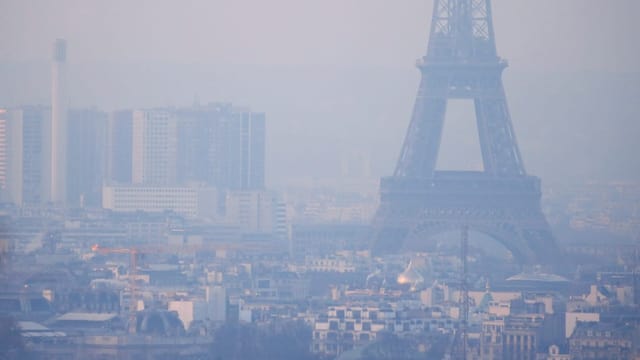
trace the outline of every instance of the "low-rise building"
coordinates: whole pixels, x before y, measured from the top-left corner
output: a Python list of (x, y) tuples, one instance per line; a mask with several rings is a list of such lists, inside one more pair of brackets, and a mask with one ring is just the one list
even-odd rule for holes
[(256, 277), (253, 284), (253, 290), (255, 297), (262, 300), (279, 301), (287, 301), (300, 300), (304, 299), (308, 296), (310, 288), (310, 283), (309, 279), (297, 273), (291, 272), (275, 272), (268, 275)]
[(104, 186), (102, 194), (103, 196), (102, 202), (105, 209), (109, 209), (117, 212), (134, 212), (138, 211), (151, 212), (159, 212), (172, 211), (182, 215), (191, 217), (214, 218), (217, 216), (217, 192), (215, 188), (203, 187), (177, 187), (155, 186)]
[(362, 345), (376, 339), (377, 334), (385, 329), (385, 324), (384, 320), (389, 314), (376, 307), (367, 307), (359, 306), (353, 307), (343, 306), (329, 307), (327, 314), (320, 317), (316, 321), (314, 325), (313, 336), (313, 351), (333, 355), (337, 355), (343, 352), (351, 350), (356, 346)]
[(452, 334), (457, 324), (453, 319), (441, 316), (441, 314), (419, 306), (401, 306), (397, 302), (383, 307), (362, 305), (352, 306), (345, 305), (329, 307), (327, 313), (319, 316), (314, 323), (313, 338), (313, 351), (330, 355), (337, 355), (377, 339), (381, 333), (392, 334), (398, 337), (419, 337), (431, 332), (442, 334)]
[(538, 348), (541, 341), (541, 332), (544, 319), (543, 315), (533, 314), (526, 314), (486, 320), (482, 324), (482, 328), (480, 338), (480, 351), (482, 359), (523, 359), (535, 360)]
[(571, 359), (580, 360), (599, 359), (597, 360), (630, 359), (632, 354), (632, 336), (633, 330), (630, 326), (623, 325), (589, 322), (579, 322), (569, 340), (570, 351)]
[(570, 338), (574, 332), (576, 327), (578, 323), (583, 322), (596, 322), (596, 323), (600, 321), (600, 314), (593, 312), (567, 312), (565, 315), (565, 337)]

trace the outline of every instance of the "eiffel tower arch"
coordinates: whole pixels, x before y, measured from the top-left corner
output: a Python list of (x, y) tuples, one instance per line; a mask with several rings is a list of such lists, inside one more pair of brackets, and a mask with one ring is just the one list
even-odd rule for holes
[[(372, 252), (376, 254), (423, 250), (433, 243), (433, 235), (467, 226), (471, 229), (489, 235), (504, 245), (521, 264), (550, 264), (558, 258), (558, 248), (540, 206), (541, 194), (540, 180), (526, 173), (513, 129), (502, 80), (502, 73), (508, 63), (497, 55), (490, 0), (435, 0), (427, 53), (417, 64), (422, 76), (409, 126), (393, 176), (382, 178), (380, 185), (380, 205), (372, 225)], [(467, 99), (473, 101), (483, 164), (483, 171), (436, 171), (436, 163), (449, 99)]]

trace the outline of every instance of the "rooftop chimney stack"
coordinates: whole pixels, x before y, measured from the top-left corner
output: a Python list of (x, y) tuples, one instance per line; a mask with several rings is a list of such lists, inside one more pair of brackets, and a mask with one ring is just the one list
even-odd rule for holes
[(66, 89), (66, 49), (67, 47), (65, 39), (57, 39), (54, 44), (52, 58), (52, 99), (51, 108), (52, 112), (51, 133), (51, 199), (53, 203), (64, 206), (66, 199), (67, 147), (67, 119), (68, 103)]

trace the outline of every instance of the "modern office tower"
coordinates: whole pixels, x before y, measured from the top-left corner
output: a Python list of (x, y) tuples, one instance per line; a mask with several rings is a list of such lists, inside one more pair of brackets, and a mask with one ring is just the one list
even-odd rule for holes
[(132, 183), (148, 185), (175, 185), (177, 178), (177, 119), (172, 111), (157, 109), (137, 110), (133, 112), (132, 141)]
[(265, 160), (265, 115), (261, 113), (255, 113), (245, 109), (238, 109), (227, 103), (213, 103), (206, 106), (175, 110), (178, 119), (177, 132), (178, 183), (202, 182), (223, 190), (259, 190), (264, 188)]
[(264, 190), (265, 162), (265, 114), (234, 108), (231, 104), (213, 103), (209, 105), (175, 109), (146, 109), (115, 112), (110, 115), (108, 123), (107, 148), (107, 183), (116, 184), (136, 184), (166, 186), (184, 186), (197, 184), (215, 187), (221, 190)]
[(220, 188), (238, 190), (257, 190), (264, 189), (265, 167), (265, 113), (255, 113), (245, 109), (231, 109), (231, 116), (224, 116), (219, 121), (215, 139), (216, 149), (213, 171), (213, 180)]
[(68, 125), (67, 142), (68, 152), (67, 157), (68, 161), (67, 184), (67, 205), (77, 207), (101, 207), (103, 181), (105, 170), (105, 150), (107, 119), (107, 113), (94, 109), (73, 109), (68, 112)]
[(215, 140), (212, 135), (214, 134), (219, 120), (220, 112), (212, 111), (202, 108), (195, 107), (191, 108), (183, 108), (175, 110), (175, 114), (178, 120), (177, 127), (177, 181), (179, 184), (202, 183), (213, 186), (214, 182), (210, 181), (212, 171), (214, 164), (211, 158), (216, 153), (215, 148)]
[(0, 110), (0, 201), (9, 202), (20, 206), (27, 205), (36, 205), (48, 202), (50, 198), (50, 179), (51, 169), (50, 164), (51, 128), (51, 114), (49, 108), (36, 106)]
[(124, 184), (129, 184), (132, 180), (132, 157), (133, 111), (129, 110), (115, 111), (109, 114), (107, 128), (106, 163), (106, 172), (105, 181), (109, 183)]
[(51, 111), (52, 118), (51, 129), (51, 199), (53, 203), (64, 205), (66, 198), (66, 180), (67, 158), (67, 112), (68, 102), (66, 90), (66, 41), (62, 39), (57, 39), (54, 44), (53, 48), (52, 67)]
[(264, 188), (265, 166), (265, 117), (264, 113), (254, 113), (246, 110), (234, 113), (235, 121), (240, 127), (240, 154), (239, 161), (231, 165), (234, 170), (237, 165), (240, 171), (232, 171), (235, 177), (238, 173), (240, 177), (238, 182), (241, 189), (251, 189), (255, 190)]

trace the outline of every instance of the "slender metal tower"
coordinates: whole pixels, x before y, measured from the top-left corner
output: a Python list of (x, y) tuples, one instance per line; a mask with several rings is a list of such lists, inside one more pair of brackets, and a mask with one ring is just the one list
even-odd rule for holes
[[(501, 76), (508, 63), (497, 55), (492, 18), (490, 0), (435, 0), (427, 54), (416, 63), (422, 75), (411, 120), (394, 174), (381, 180), (381, 204), (373, 222), (372, 247), (374, 254), (426, 249), (431, 243), (432, 236), (441, 232), (459, 229), (468, 224), (469, 229), (485, 233), (500, 241), (522, 264), (544, 264), (552, 262), (558, 253), (554, 239), (540, 207), (540, 179), (526, 174), (514, 133)], [(448, 99), (469, 99), (474, 105), (483, 163), (483, 171), (436, 171), (435, 167), (439, 149)]]
[(51, 201), (59, 205), (64, 205), (66, 201), (67, 150), (67, 116), (68, 106), (66, 92), (66, 41), (62, 39), (57, 39), (53, 45), (52, 68), (52, 93), (51, 111), (52, 116), (51, 129)]
[(461, 231), (460, 256), (461, 262), (460, 297), (459, 301), (460, 303), (460, 316), (461, 320), (460, 324), (461, 342), (461, 358), (467, 360), (468, 338), (469, 306), (468, 268), (467, 256), (468, 254), (468, 227), (464, 224)]

